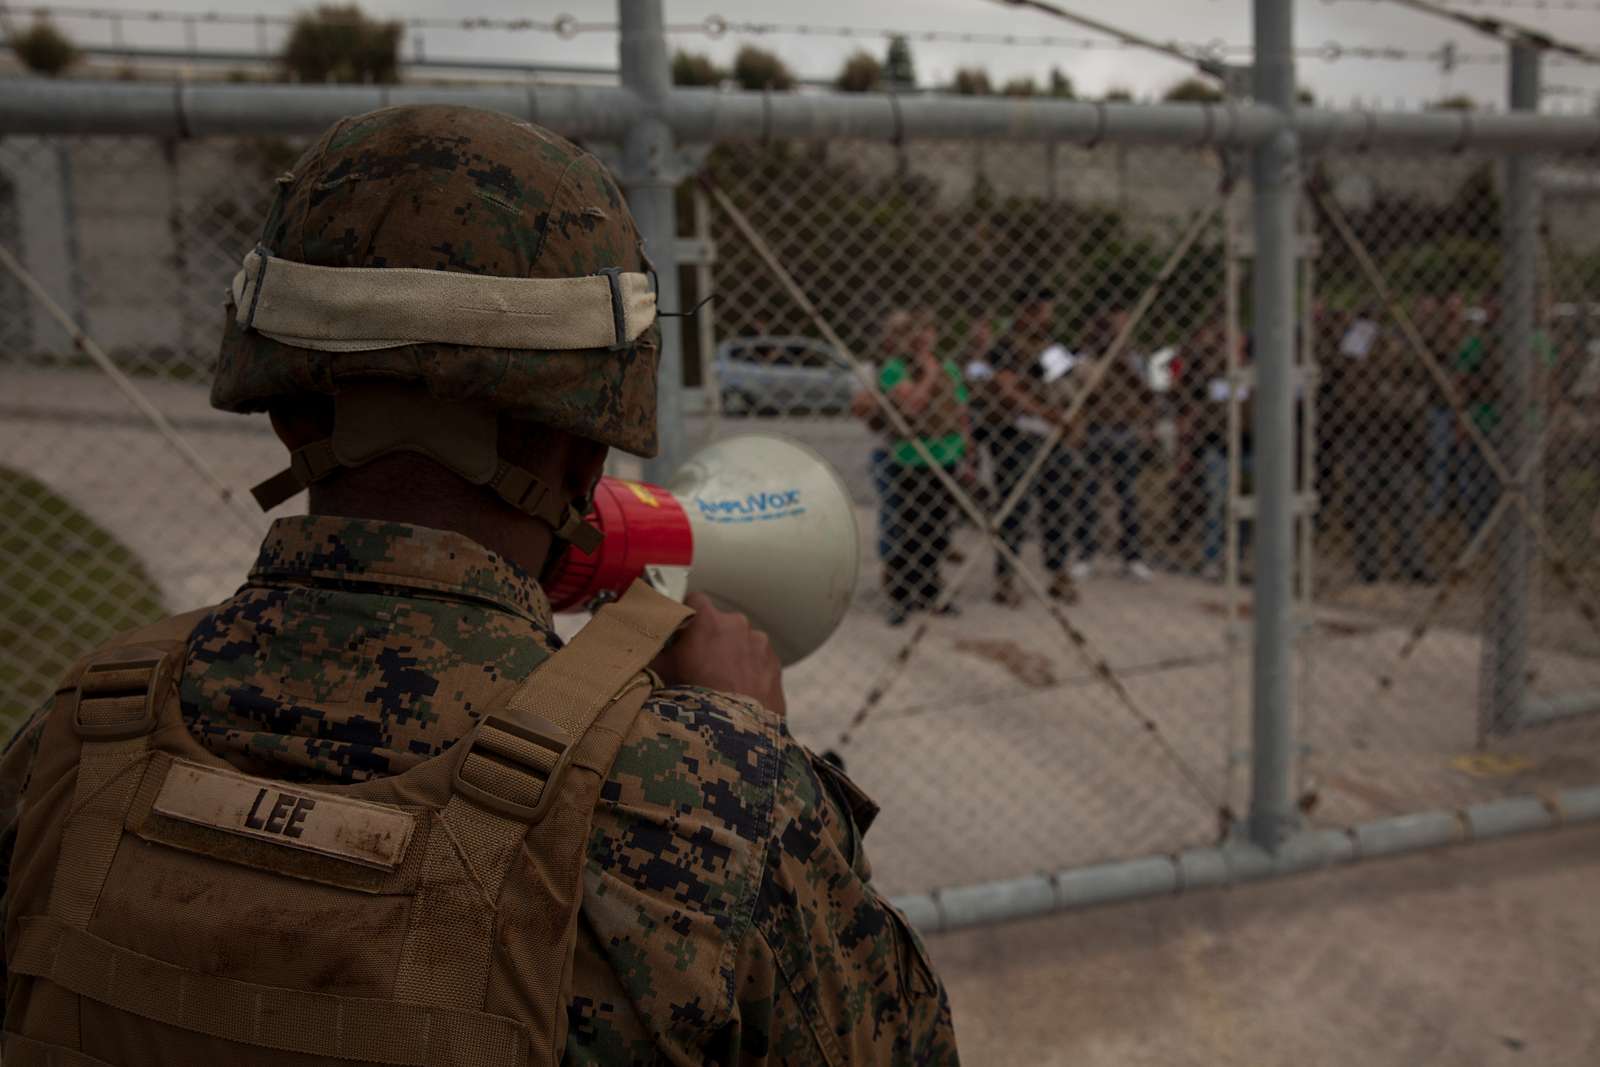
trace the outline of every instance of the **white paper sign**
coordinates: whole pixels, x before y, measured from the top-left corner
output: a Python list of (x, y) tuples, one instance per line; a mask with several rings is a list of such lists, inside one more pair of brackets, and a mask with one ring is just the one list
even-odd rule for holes
[(1340, 353), (1350, 358), (1364, 359), (1370, 352), (1377, 338), (1379, 328), (1376, 322), (1366, 319), (1358, 319), (1349, 327), (1340, 344)]
[(1053, 383), (1068, 374), (1080, 362), (1080, 358), (1062, 345), (1057, 343), (1051, 345), (1042, 352), (1039, 358), (1039, 363), (1043, 371), (1043, 379), (1046, 384)]
[(1030, 415), (1016, 417), (1014, 424), (1017, 429), (1034, 436), (1045, 437), (1051, 433), (1053, 428), (1051, 423), (1039, 417)]
[[(1228, 401), (1234, 394), (1235, 390), (1227, 378), (1213, 378), (1208, 383), (1208, 397), (1213, 402), (1220, 403)], [(1237, 388), (1237, 396), (1242, 401), (1247, 400), (1250, 392), (1250, 386), (1241, 384)]]

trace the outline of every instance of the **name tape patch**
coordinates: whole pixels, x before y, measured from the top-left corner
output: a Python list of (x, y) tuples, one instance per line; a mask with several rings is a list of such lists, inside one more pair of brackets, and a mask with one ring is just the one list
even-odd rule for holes
[(415, 816), (395, 808), (302, 789), (233, 772), (175, 760), (152, 807), (158, 813), (182, 821), (391, 871), (401, 864), (415, 825)]

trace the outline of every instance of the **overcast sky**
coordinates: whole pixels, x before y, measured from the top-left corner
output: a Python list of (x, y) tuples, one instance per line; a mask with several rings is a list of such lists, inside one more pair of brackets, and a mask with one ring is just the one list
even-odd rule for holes
[[(729, 20), (883, 29), (1093, 37), (1098, 36), (1041, 13), (1010, 8), (989, 0), (772, 0), (666, 0), (668, 24), (698, 24), (712, 14)], [(1189, 73), (1184, 63), (1143, 51), (912, 41), (918, 76), (923, 84), (945, 84), (958, 66), (985, 66), (997, 83), (1024, 74), (1044, 80), (1053, 64), (1061, 67), (1085, 96), (1125, 87), (1140, 96), (1157, 94)], [(1464, 93), (1491, 107), (1504, 99), (1505, 63), (1466, 62), (1446, 74), (1436, 62), (1346, 58), (1300, 60), (1300, 81), (1324, 103), (1415, 107), (1445, 95)], [(1428, 53), (1453, 40), (1463, 57), (1501, 54), (1504, 45), (1448, 22), (1377, 0), (1298, 0), (1296, 42), (1301, 46), (1381, 47)], [(1191, 44), (1248, 44), (1250, 0), (1061, 0), (1063, 6), (1153, 37)], [(427, 29), (424, 41), (429, 57), (480, 57), (538, 62), (615, 65), (616, 34), (597, 30), (564, 40), (550, 33)], [(831, 77), (851, 51), (862, 48), (882, 55), (882, 37), (850, 38), (792, 33), (731, 34), (715, 40), (701, 31), (673, 34), (672, 45), (728, 61), (741, 43), (755, 43), (779, 52), (803, 77)], [(583, 21), (615, 23), (615, 0), (565, 0), (559, 3), (477, 0), (428, 3), (421, 0), (362, 0), (366, 11), (389, 16), (487, 16), (549, 19), (566, 12)], [(1469, 10), (1492, 11), (1600, 50), (1600, 0), (1575, 0), (1587, 10), (1497, 9), (1501, 0), (1455, 0)], [(1600, 68), (1553, 60), (1545, 65), (1546, 110), (1593, 110), (1600, 88)], [(100, 0), (101, 8), (287, 13), (309, 6), (292, 0), (203, 1)], [(147, 27), (129, 23), (124, 32), (129, 43), (181, 44), (176, 27)], [(201, 47), (252, 47), (250, 33), (211, 27), (200, 30)], [(107, 39), (106, 27), (69, 18), (61, 26), (86, 42)]]

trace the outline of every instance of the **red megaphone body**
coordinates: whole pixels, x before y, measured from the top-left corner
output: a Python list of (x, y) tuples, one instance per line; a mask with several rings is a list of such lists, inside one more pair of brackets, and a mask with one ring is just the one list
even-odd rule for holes
[(662, 487), (606, 476), (599, 482), (588, 521), (602, 530), (603, 540), (593, 556), (572, 548), (547, 592), (555, 612), (580, 610), (602, 595), (623, 592), (651, 566), (690, 566), (694, 555), (694, 537), (687, 515), (676, 497)]

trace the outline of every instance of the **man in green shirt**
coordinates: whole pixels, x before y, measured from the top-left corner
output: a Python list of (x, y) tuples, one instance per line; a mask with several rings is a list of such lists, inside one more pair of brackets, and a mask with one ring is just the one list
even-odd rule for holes
[(968, 393), (958, 367), (936, 355), (937, 331), (930, 315), (920, 315), (912, 331), (907, 355), (889, 359), (880, 370), (879, 386), (907, 421), (926, 454), (910, 439), (895, 440), (890, 447), (889, 475), (892, 487), (885, 519), (885, 587), (891, 601), (888, 618), (891, 625), (902, 625), (913, 610), (933, 610), (943, 590), (939, 564), (948, 549), (955, 505), (952, 496), (929, 461), (952, 474), (964, 471), (970, 452)]

